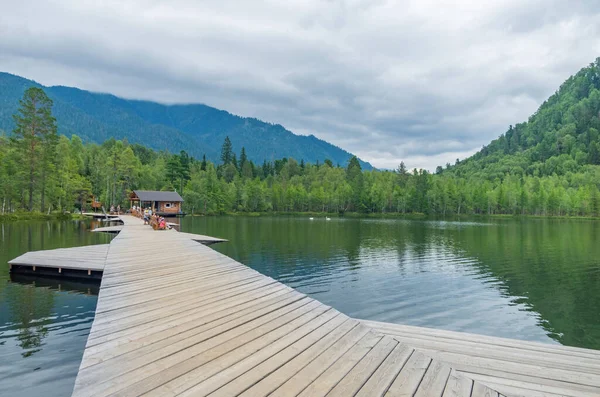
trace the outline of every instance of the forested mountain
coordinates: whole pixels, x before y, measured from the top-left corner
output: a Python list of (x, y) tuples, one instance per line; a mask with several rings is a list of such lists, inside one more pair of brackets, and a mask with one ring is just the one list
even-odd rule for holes
[[(128, 100), (107, 94), (100, 94), (63, 86), (44, 87), (33, 81), (5, 73), (0, 73), (0, 129), (10, 133), (15, 127), (12, 116), (17, 110), (19, 101), (26, 89), (33, 86), (42, 88), (53, 101), (53, 115), (57, 118), (58, 132), (67, 136), (78, 135), (85, 142), (101, 143), (110, 138), (125, 139), (132, 143), (139, 143), (156, 150), (167, 150), (175, 154), (183, 150), (197, 158), (204, 156), (213, 161), (218, 161), (221, 146), (226, 136), (230, 137), (236, 152), (245, 147), (248, 158), (258, 163), (287, 157), (312, 163), (323, 162), (326, 158), (345, 167), (352, 155), (344, 150), (312, 135), (308, 136), (295, 135), (280, 125), (271, 124), (252, 118), (241, 117), (204, 105), (197, 104), (185, 105), (166, 105), (145, 101)], [(371, 169), (371, 164), (361, 161), (362, 168)]]
[[(469, 159), (449, 168), (453, 172), (460, 176), (479, 177), (490, 180), (501, 179), (507, 175), (518, 176), (560, 176), (584, 171), (587, 165), (600, 165), (600, 57), (595, 62), (584, 68), (564, 82), (555, 94), (543, 103), (527, 122), (509, 126), (507, 131)], [(438, 173), (444, 171), (438, 166)]]
[[(314, 164), (292, 158), (252, 161), (247, 148), (233, 138), (218, 143), (207, 126), (195, 128), (196, 120), (230, 120), (231, 124), (223, 123), (233, 132), (241, 122), (266, 128), (265, 146), (276, 128), (254, 120), (243, 119), (203, 106), (181, 106), (168, 107), (57, 87), (48, 89), (57, 102), (53, 104), (39, 88), (28, 89), (21, 102), (7, 103), (3, 94), (0, 120), (7, 120), (13, 107), (18, 127), (12, 130), (6, 122), (2, 127), (13, 132), (11, 139), (0, 133), (0, 214), (22, 211), (70, 211), (87, 206), (92, 194), (106, 205), (127, 205), (127, 193), (134, 189), (155, 190), (177, 190), (183, 193), (185, 211), (208, 214), (231, 212), (306, 211), (334, 213), (409, 213), (442, 216), (469, 214), (483, 215), (600, 216), (600, 160), (598, 156), (600, 121), (600, 59), (567, 80), (560, 88), (526, 123), (518, 124), (470, 158), (432, 174), (425, 170), (408, 170), (402, 162), (396, 171), (363, 170), (356, 156), (340, 167), (329, 160)], [(76, 135), (64, 136), (80, 125), (91, 125), (111, 136), (120, 118), (125, 126), (160, 126), (152, 130), (148, 141), (127, 135), (127, 140), (106, 139), (102, 144), (85, 143)], [(170, 139), (190, 140), (193, 134), (210, 137), (215, 154), (207, 160), (183, 151), (178, 153), (158, 152), (146, 147)], [(12, 96), (24, 88), (12, 85)], [(124, 134), (135, 129), (125, 127)], [(11, 77), (24, 84), (22, 79)]]

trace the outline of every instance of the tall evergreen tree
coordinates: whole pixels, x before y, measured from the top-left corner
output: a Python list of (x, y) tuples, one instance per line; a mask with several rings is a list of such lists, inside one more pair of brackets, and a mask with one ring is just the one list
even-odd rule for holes
[(240, 155), (239, 166), (240, 169), (243, 169), (244, 166), (248, 160), (245, 149), (246, 148), (242, 147)]
[(20, 102), (18, 113), (13, 116), (16, 126), (14, 130), (14, 141), (20, 152), (23, 164), (27, 167), (28, 210), (33, 210), (34, 195), (38, 188), (39, 181), (45, 189), (47, 174), (38, 168), (45, 168), (53, 160), (53, 151), (57, 141), (57, 130), (56, 121), (52, 114), (52, 101), (41, 88), (31, 87), (25, 91), (24, 95)]
[(177, 155), (171, 155), (168, 160), (166, 164), (166, 176), (171, 185), (174, 186), (176, 181), (181, 174), (181, 163)]
[(353, 156), (350, 160), (348, 165), (346, 169), (346, 180), (352, 189), (353, 194), (352, 197), (352, 204), (355, 210), (362, 210), (362, 199), (361, 199), (363, 188), (363, 178), (362, 169), (359, 162), (357, 157)]
[(203, 158), (201, 164), (200, 170), (201, 169), (202, 171), (206, 171), (207, 163), (206, 156), (204, 153)]
[(232, 158), (230, 163), (231, 163), (236, 170), (238, 170), (238, 161), (235, 153), (233, 153)]
[(265, 178), (271, 174), (271, 171), (269, 165), (265, 159), (263, 162), (262, 168), (263, 174)]
[(227, 135), (222, 146), (221, 153), (221, 160), (224, 165), (230, 164), (232, 161), (233, 157), (233, 153), (232, 144), (230, 139)]

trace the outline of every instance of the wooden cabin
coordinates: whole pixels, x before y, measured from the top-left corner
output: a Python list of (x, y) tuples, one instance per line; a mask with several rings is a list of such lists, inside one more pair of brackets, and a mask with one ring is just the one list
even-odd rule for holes
[(95, 211), (102, 208), (102, 203), (99, 201), (97, 199), (93, 194), (91, 197), (92, 199), (91, 204), (91, 208)]
[(156, 191), (134, 190), (130, 195), (130, 202), (131, 206), (136, 205), (144, 208), (151, 207), (152, 211), (162, 216), (184, 216), (185, 214), (182, 210), (183, 199), (176, 191)]

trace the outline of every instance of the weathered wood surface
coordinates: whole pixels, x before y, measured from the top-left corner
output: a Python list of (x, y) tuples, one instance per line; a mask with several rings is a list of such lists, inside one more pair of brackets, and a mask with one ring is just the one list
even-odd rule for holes
[[(162, 233), (167, 231), (180, 233), (180, 235), (194, 241), (209, 245), (217, 243), (227, 242), (228, 240), (215, 237), (198, 234), (182, 232), (179, 232), (174, 229), (168, 230), (161, 230)], [(116, 225), (118, 226), (99, 227), (92, 230), (94, 232), (118, 233), (123, 229), (124, 225)]]
[(11, 265), (33, 266), (57, 269), (58, 268), (82, 270), (103, 271), (109, 247), (109, 244), (101, 244), (88, 246), (69, 248), (65, 248), (50, 250), (34, 251), (28, 252), (8, 262)]
[(490, 386), (502, 393), (512, 396), (600, 396), (600, 351), (568, 347), (559, 345), (537, 343), (465, 333), (369, 321), (361, 321), (366, 325), (381, 333), (388, 335), (421, 351), (434, 358), (447, 363), (460, 374)]
[(93, 232), (99, 232), (112, 233), (116, 233), (120, 232), (123, 228), (122, 224), (117, 226), (97, 227), (97, 228), (90, 230)]
[(101, 212), (83, 212), (85, 213), (81, 213), (81, 215), (86, 216), (97, 218), (111, 218), (114, 220), (118, 220), (119, 215), (110, 214), (106, 214)]
[[(202, 243), (206, 245), (209, 245), (217, 243), (228, 242), (228, 240), (215, 237), (197, 234), (182, 232), (178, 232), (179, 233), (183, 236), (192, 240)], [(177, 232), (175, 229), (171, 229), (171, 231), (176, 232)]]
[(324, 396), (405, 396), (499, 396), (495, 391), (466, 378), (443, 363), (391, 337), (385, 336), (325, 305), (192, 240), (182, 233), (154, 231), (136, 218), (123, 216), (124, 227), (109, 247), (95, 316), (73, 392), (73, 396), (134, 396), (143, 395), (166, 396), (235, 396)]

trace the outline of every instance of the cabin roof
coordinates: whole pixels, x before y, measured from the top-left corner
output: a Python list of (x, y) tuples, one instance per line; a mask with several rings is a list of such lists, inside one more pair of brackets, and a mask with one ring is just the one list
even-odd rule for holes
[(142, 201), (148, 201), (171, 202), (184, 202), (183, 198), (175, 191), (154, 191), (138, 190), (134, 190), (135, 195)]

